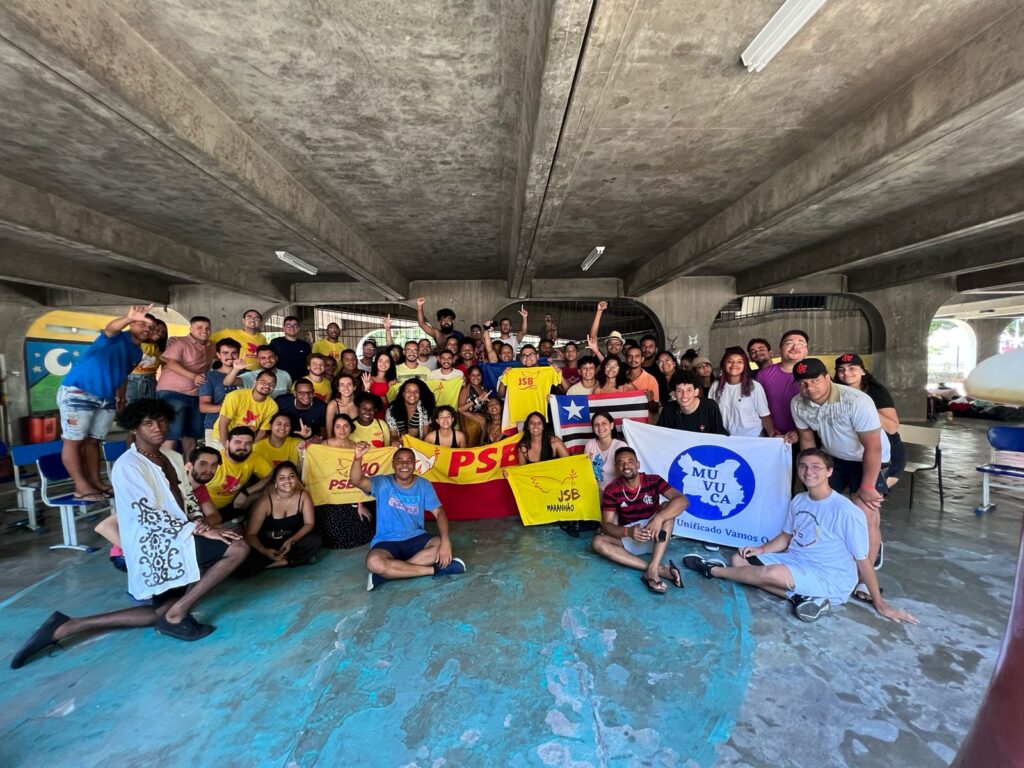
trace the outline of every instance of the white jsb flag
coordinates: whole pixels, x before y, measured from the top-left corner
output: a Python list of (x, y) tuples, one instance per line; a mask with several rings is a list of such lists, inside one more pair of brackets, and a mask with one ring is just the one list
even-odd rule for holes
[(628, 421), (622, 423), (626, 440), (636, 451), (642, 471), (661, 475), (670, 485), (684, 494), (689, 502), (688, 510), (677, 518), (674, 533), (678, 536), (737, 547), (763, 544), (779, 533), (784, 522), (791, 492), (792, 451), (781, 438), (726, 437), (664, 428)]

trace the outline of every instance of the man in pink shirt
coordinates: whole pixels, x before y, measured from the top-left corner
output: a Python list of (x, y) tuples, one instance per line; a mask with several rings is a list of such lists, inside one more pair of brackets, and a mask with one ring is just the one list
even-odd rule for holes
[(799, 383), (794, 380), (793, 373), (794, 366), (808, 355), (809, 338), (807, 332), (800, 330), (791, 330), (783, 334), (780, 345), (780, 362), (759, 369), (757, 379), (764, 389), (775, 428), (776, 435), (784, 437), (787, 443), (794, 444), (798, 438), (796, 426), (791, 414), (790, 407), (793, 398), (801, 393)]
[(198, 390), (205, 380), (215, 352), (210, 340), (212, 328), (208, 317), (196, 316), (191, 318), (188, 336), (170, 338), (161, 357), (163, 365), (157, 387), (157, 397), (169, 403), (174, 409), (174, 419), (169, 423), (163, 447), (173, 449), (176, 441), (181, 440), (183, 455), (189, 456), (195, 447), (197, 439), (203, 436), (203, 415), (199, 409)]

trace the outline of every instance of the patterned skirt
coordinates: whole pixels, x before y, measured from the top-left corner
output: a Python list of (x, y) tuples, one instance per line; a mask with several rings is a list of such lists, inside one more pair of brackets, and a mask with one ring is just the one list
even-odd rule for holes
[(375, 523), (373, 519), (374, 506), (372, 502), (363, 505), (371, 511), (371, 520), (368, 522), (359, 516), (356, 504), (332, 505), (322, 505), (315, 508), (317, 524), (321, 534), (323, 546), (332, 549), (346, 549), (364, 546), (370, 543), (375, 531)]

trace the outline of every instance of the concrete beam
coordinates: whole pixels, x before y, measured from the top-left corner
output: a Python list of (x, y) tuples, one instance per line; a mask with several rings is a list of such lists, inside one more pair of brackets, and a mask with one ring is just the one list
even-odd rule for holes
[(296, 305), (317, 305), (351, 303), (377, 303), (389, 300), (380, 290), (370, 285), (354, 282), (315, 282), (311, 283), (294, 283), (291, 288), (291, 304)]
[(958, 275), (956, 283), (958, 292), (962, 292), (1022, 284), (1024, 280), (1024, 259), (1023, 261), (991, 269), (987, 269)]
[(584, 299), (588, 298), (601, 299), (619, 298), (624, 296), (622, 281), (617, 278), (587, 278), (571, 280), (544, 279), (534, 278), (531, 282), (529, 297), (533, 299), (559, 298), (572, 299)]
[[(52, 245), (85, 251), (128, 266), (137, 271), (150, 271), (185, 282), (200, 282), (246, 292), (272, 299), (284, 298), (281, 289), (272, 281), (255, 274), (245, 272), (219, 258), (48, 193), (43, 192), (0, 175), (0, 226)], [(52, 281), (45, 284), (63, 287), (58, 281), (67, 278), (53, 270), (48, 271)], [(34, 264), (26, 264), (35, 275)]]
[(52, 257), (43, 258), (4, 246), (0, 250), (0, 279), (44, 287), (88, 292), (137, 301), (166, 305), (170, 299), (167, 286), (161, 282), (137, 276), (129, 277), (116, 269), (91, 269), (88, 265), (78, 264), (71, 260)]
[(30, 0), (9, 0), (0, 11), (0, 25), (5, 39), (33, 56), (50, 69), (217, 181), (251, 208), (290, 229), (350, 273), (395, 298), (405, 296), (409, 284), (339, 213), (327, 207), (271, 153), (258, 143), (102, 0), (84, 0), (68, 5)]
[(833, 195), (929, 158), (933, 144), (981, 121), (1002, 117), (1020, 108), (1024, 95), (1024, 58), (1019, 56), (1019, 41), (1024, 38), (1024, 8), (1006, 15), (878, 105), (852, 121), (820, 145), (779, 172), (636, 271), (626, 288), (630, 296), (647, 291), (683, 274), (691, 274), (714, 259), (800, 214), (812, 205), (822, 205)]
[(513, 298), (525, 298), (538, 261), (533, 252), (537, 230), (546, 200), (560, 143), (570, 112), (570, 102), (593, 6), (595, 0), (554, 0), (552, 4), (538, 3), (534, 9), (528, 48), (519, 135), (518, 158), (514, 191), (508, 271), (509, 294)]
[(847, 285), (850, 292), (861, 292), (910, 283), (925, 279), (957, 276), (966, 273), (1017, 263), (1024, 260), (1024, 236), (1017, 236), (1001, 243), (989, 245), (985, 244), (974, 245), (938, 254), (928, 254), (894, 260), (883, 264), (852, 271), (847, 274)]
[(966, 197), (955, 197), (944, 202), (925, 205), (911, 211), (904, 212), (834, 240), (805, 249), (759, 268), (746, 271), (737, 278), (737, 288), (742, 293), (763, 292), (788, 281), (866, 265), (923, 250), (983, 236), (1024, 222), (1024, 181), (1017, 179), (1002, 179), (997, 183)]

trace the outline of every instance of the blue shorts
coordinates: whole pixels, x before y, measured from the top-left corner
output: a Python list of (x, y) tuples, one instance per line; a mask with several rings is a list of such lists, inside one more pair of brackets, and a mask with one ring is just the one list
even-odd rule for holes
[(381, 549), (388, 552), (393, 557), (398, 560), (407, 561), (424, 549), (433, 537), (431, 533), (423, 533), (412, 538), (400, 541), (382, 541), (376, 543), (371, 546), (371, 551), (374, 549)]
[(167, 390), (157, 391), (157, 397), (171, 405), (174, 410), (174, 416), (169, 424), (165, 439), (169, 441), (178, 440), (183, 437), (198, 439), (204, 437), (204, 415), (199, 411), (198, 396), (191, 396)]
[(73, 441), (79, 441), (89, 438), (104, 440), (115, 418), (114, 402), (96, 397), (78, 388), (60, 385), (57, 390), (56, 401), (60, 413), (62, 438)]
[(155, 375), (147, 374), (129, 374), (126, 381), (125, 398), (126, 405), (138, 400), (156, 398), (156, 379)]

